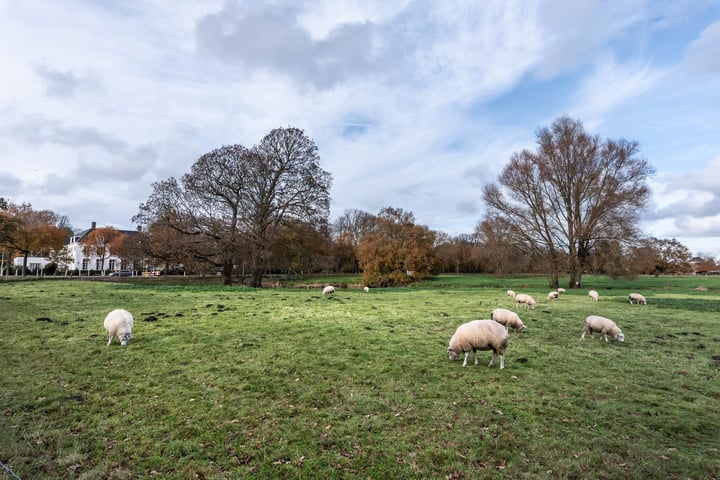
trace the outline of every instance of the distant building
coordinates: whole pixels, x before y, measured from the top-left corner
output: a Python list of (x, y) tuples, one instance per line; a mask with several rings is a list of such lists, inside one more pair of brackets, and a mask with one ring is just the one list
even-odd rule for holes
[[(86, 255), (84, 251), (84, 247), (83, 243), (88, 235), (96, 228), (96, 222), (92, 222), (91, 227), (68, 238), (64, 247), (65, 251), (65, 256), (68, 260), (57, 266), (61, 270), (73, 270), (86, 271), (93, 270), (98, 271), (103, 268), (103, 259), (92, 253)], [(27, 257), (27, 267), (30, 272), (38, 272), (43, 270), (52, 261), (48, 258), (44, 257)], [(105, 257), (104, 270), (108, 272), (119, 271), (123, 267), (121, 259), (115, 255), (110, 255), (109, 257)], [(16, 257), (13, 263), (16, 268), (22, 268), (24, 259), (21, 257)], [(137, 230), (117, 230), (121, 233), (128, 235), (135, 235)]]

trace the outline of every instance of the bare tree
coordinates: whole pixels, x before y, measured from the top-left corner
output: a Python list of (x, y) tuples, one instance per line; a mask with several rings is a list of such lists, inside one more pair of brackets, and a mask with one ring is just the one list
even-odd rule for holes
[(365, 234), (369, 233), (375, 227), (375, 216), (367, 212), (357, 209), (346, 209), (333, 223), (333, 235), (336, 238), (342, 235), (347, 237), (348, 233), (352, 239), (352, 243), (356, 246)]
[(483, 197), (489, 208), (489, 216), (504, 224), (514, 237), (527, 242), (535, 252), (544, 252), (550, 264), (552, 287), (559, 286), (559, 273), (566, 255), (570, 274), (570, 288), (581, 286), (582, 272), (589, 262), (593, 247), (599, 240), (613, 240), (622, 241), (637, 235), (637, 219), (649, 196), (646, 179), (654, 172), (645, 159), (638, 157), (638, 143), (624, 140), (601, 140), (585, 131), (581, 121), (562, 116), (548, 128), (541, 128), (536, 135), (538, 148), (534, 152), (527, 150), (514, 154), (499, 176), (498, 183), (484, 186)]
[[(153, 184), (153, 192), (147, 202), (140, 205), (139, 212), (132, 220), (159, 233), (165, 229), (172, 229), (184, 235), (183, 244), (192, 255), (222, 268), (224, 284), (231, 285), (233, 267), (241, 242), (242, 232), (243, 199), (248, 193), (247, 179), (250, 175), (253, 152), (240, 145), (222, 146), (201, 156), (179, 182), (174, 177)], [(160, 253), (153, 249), (152, 255)]]
[(297, 220), (320, 230), (324, 229), (328, 222), (330, 198), (331, 175), (320, 167), (318, 150), (313, 140), (306, 136), (302, 130), (290, 127), (271, 130), (254, 150), (258, 154), (253, 157), (253, 166), (249, 180), (249, 190), (245, 202), (244, 226), (252, 245), (251, 273), (252, 277), (251, 285), (259, 288), (262, 284), (262, 278), (267, 262), (268, 248), (280, 230), (272, 227), (281, 226)]
[(211, 261), (223, 268), (224, 284), (231, 284), (234, 265), (249, 257), (252, 286), (260, 288), (267, 264), (269, 248), (281, 226), (288, 221), (297, 220), (316, 226), (328, 222), (330, 174), (320, 168), (317, 147), (301, 130), (294, 128), (272, 130), (252, 151), (240, 145), (226, 146), (202, 156), (180, 182), (173, 178), (153, 184), (153, 193), (148, 201), (142, 205), (133, 220), (146, 226), (160, 221), (186, 235), (186, 246), (195, 257)]

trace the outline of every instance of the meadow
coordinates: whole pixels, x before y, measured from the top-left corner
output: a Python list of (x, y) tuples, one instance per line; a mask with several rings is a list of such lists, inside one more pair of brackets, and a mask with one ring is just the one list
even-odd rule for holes
[[(618, 478), (720, 479), (720, 277), (645, 277), (632, 281), (586, 276), (582, 289), (569, 290), (555, 301), (546, 300), (548, 289), (546, 277), (440, 276), (415, 287), (392, 289), (339, 288), (333, 296), (322, 296), (319, 288), (299, 288), (305, 281), (285, 282), (282, 288), (256, 289), (128, 279), (116, 282), (65, 280), (0, 282), (0, 479), (133, 479), (137, 478), (206, 479), (267, 478), (327, 479)], [(447, 341), (461, 322), (488, 317), (494, 307), (515, 308), (505, 292), (508, 288), (531, 294), (539, 301), (536, 310), (517, 309), (528, 329), (525, 333), (511, 332), (504, 370), (488, 365), (492, 352), (479, 352), (480, 366), (447, 360)], [(113, 308), (125, 308), (135, 315), (134, 337), (127, 347), (107, 343), (102, 319)], [(626, 335), (625, 343), (581, 336), (584, 317), (596, 313), (614, 319)], [(644, 293), (649, 305), (629, 305), (626, 295), (633, 291)], [(591, 302), (586, 293), (592, 287), (600, 292), (600, 302)], [(340, 283), (351, 285), (358, 281), (350, 277)]]

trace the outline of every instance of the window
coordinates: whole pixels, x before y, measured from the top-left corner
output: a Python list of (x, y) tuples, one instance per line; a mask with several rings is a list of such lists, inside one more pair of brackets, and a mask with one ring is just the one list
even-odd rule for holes
[(82, 261), (82, 270), (88, 270), (89, 268), (89, 259), (84, 258)]

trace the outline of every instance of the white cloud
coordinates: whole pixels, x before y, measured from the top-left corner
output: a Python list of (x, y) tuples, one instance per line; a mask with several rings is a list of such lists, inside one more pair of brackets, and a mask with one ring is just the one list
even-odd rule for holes
[(575, 95), (574, 105), (570, 110), (581, 117), (590, 119), (588, 124), (626, 102), (644, 94), (653, 88), (660, 79), (666, 74), (662, 71), (653, 69), (648, 63), (618, 64), (614, 59), (610, 58), (597, 64), (590, 74), (585, 78)]
[(720, 73), (720, 21), (716, 21), (703, 30), (698, 38), (691, 43), (687, 49), (687, 61), (690, 67), (702, 73), (713, 75)]

